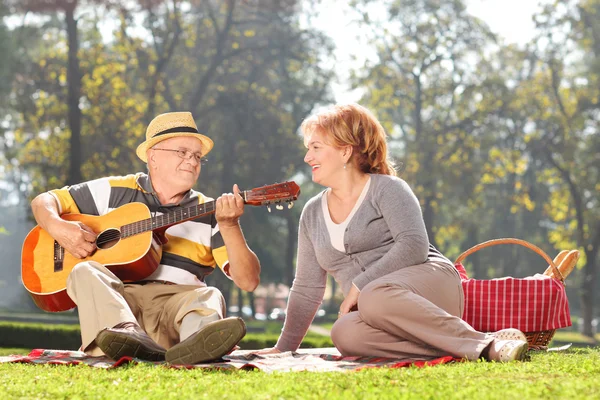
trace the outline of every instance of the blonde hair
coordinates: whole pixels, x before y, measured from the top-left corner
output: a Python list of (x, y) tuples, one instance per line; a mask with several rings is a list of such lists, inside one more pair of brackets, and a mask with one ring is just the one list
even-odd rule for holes
[(381, 174), (397, 176), (394, 163), (389, 159), (386, 138), (386, 134), (384, 128), (371, 111), (364, 107), (355, 103), (343, 105), (335, 105), (324, 111), (313, 115), (304, 120), (301, 129), (306, 146), (313, 132), (318, 131), (324, 136), (327, 143), (335, 147), (352, 146), (355, 159), (360, 170), (365, 173)]

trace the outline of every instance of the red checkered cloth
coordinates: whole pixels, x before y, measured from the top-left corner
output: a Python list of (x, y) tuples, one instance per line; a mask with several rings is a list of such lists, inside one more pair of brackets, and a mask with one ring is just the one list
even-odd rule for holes
[(301, 349), (297, 352), (287, 352), (275, 354), (259, 355), (254, 354), (250, 351), (236, 351), (220, 360), (212, 363), (189, 365), (170, 365), (164, 362), (151, 362), (124, 356), (119, 361), (114, 361), (106, 357), (92, 357), (80, 351), (33, 349), (28, 356), (19, 355), (5, 356), (0, 357), (0, 363), (20, 363), (70, 365), (85, 364), (93, 367), (109, 369), (130, 363), (138, 363), (160, 365), (178, 369), (188, 369), (199, 368), (215, 370), (258, 370), (270, 372), (315, 371), (321, 372), (330, 371), (355, 371), (367, 368), (386, 368), (421, 367), (465, 361), (451, 356), (447, 356), (427, 361), (411, 360), (402, 360), (378, 357), (342, 357), (335, 348), (324, 348), (322, 349)]
[(463, 319), (478, 331), (491, 332), (506, 328), (515, 328), (525, 332), (534, 332), (558, 329), (572, 325), (567, 297), (564, 285), (559, 281), (548, 276), (539, 274), (532, 277), (522, 278), (515, 278), (511, 277), (485, 280), (469, 279), (463, 265), (459, 263), (455, 265), (461, 276), (465, 299), (465, 307)]

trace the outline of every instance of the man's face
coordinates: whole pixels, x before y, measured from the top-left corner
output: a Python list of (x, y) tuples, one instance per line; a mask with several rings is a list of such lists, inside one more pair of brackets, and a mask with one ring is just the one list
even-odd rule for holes
[(196, 182), (200, 174), (201, 164), (197, 159), (202, 153), (202, 148), (200, 140), (192, 137), (177, 137), (164, 140), (155, 145), (149, 152), (150, 162), (150, 168), (152, 175), (152, 179), (161, 185), (174, 187), (178, 190), (190, 190)]

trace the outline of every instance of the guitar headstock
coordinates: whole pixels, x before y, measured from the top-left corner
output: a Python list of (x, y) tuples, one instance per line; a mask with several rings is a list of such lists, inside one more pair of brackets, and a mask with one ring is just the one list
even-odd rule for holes
[(276, 208), (283, 209), (282, 202), (288, 202), (288, 208), (293, 207), (293, 201), (297, 199), (300, 193), (300, 187), (293, 181), (286, 182), (269, 185), (244, 191), (242, 195), (246, 204), (257, 206), (266, 205), (270, 212), (270, 205), (276, 205)]

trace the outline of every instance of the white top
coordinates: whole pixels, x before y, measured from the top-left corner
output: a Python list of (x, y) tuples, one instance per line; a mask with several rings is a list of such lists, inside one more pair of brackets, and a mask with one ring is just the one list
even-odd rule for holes
[(328, 195), (331, 189), (327, 189), (322, 197), (322, 209), (332, 246), (337, 250), (345, 253), (344, 239), (345, 229), (358, 209), (365, 199), (371, 180), (370, 175), (360, 195), (351, 211), (344, 221), (337, 225), (331, 218), (327, 202)]
[(142, 281), (151, 280), (162, 280), (174, 283), (181, 285), (191, 285), (196, 286), (203, 287), (207, 286), (205, 282), (201, 281), (198, 277), (191, 273), (181, 269), (162, 264), (159, 264), (156, 270), (149, 276)]

